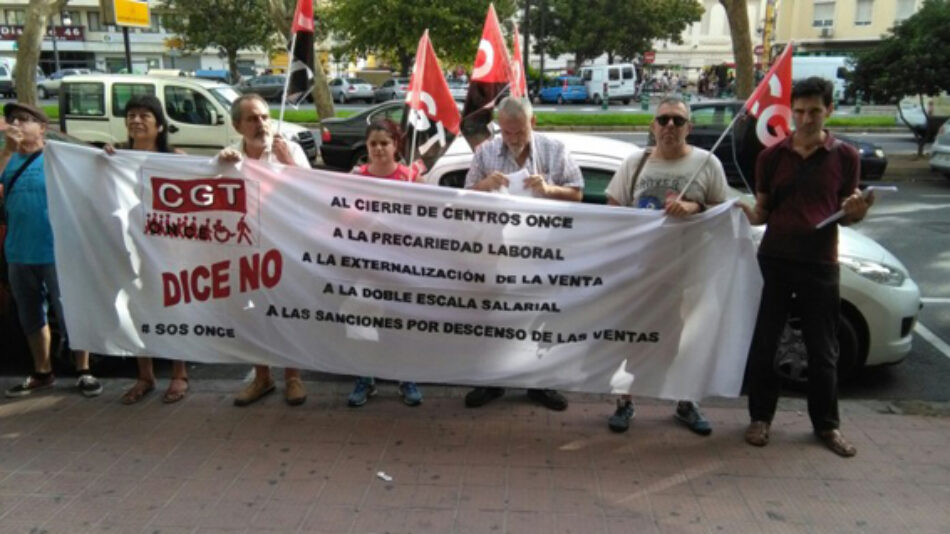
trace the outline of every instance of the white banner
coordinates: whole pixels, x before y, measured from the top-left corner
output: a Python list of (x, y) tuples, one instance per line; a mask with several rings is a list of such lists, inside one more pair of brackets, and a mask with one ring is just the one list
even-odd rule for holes
[(267, 165), (251, 160), (238, 167), (219, 165), (215, 159), (123, 151), (112, 157), (93, 149), (50, 142), (45, 156), (57, 265), (71, 346), (110, 355), (150, 355), (208, 363), (246, 362), (422, 382), (540, 387), (593, 392), (624, 392), (655, 397), (699, 399), (709, 395), (738, 396), (762, 285), (748, 225), (741, 212), (726, 204), (684, 221), (657, 212), (515, 197), (380, 180), (329, 172)]

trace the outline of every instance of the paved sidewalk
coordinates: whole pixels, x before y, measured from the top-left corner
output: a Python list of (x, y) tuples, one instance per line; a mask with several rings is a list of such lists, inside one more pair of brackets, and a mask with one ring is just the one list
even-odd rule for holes
[(425, 386), (426, 402), (416, 409), (402, 405), (393, 384), (383, 384), (380, 395), (358, 410), (344, 404), (351, 382), (307, 382), (311, 397), (302, 407), (286, 407), (280, 391), (256, 405), (242, 409), (230, 405), (240, 381), (192, 381), (193, 392), (178, 405), (162, 405), (159, 393), (165, 381), (139, 406), (122, 406), (117, 398), (131, 380), (107, 380), (104, 395), (84, 400), (62, 379), (55, 390), (19, 400), (0, 400), (0, 532), (216, 533), (220, 532), (433, 533), (804, 533), (942, 533), (950, 531), (950, 418), (878, 413), (873, 403), (844, 402), (843, 430), (859, 449), (856, 459), (840, 459), (811, 438), (801, 400), (784, 401), (773, 428), (771, 445), (761, 449), (745, 445), (741, 437), (747, 421), (743, 401), (712, 401), (704, 408), (716, 429), (710, 438), (695, 436), (672, 420), (673, 403), (641, 400), (631, 431), (620, 436), (605, 428), (613, 403), (607, 396), (572, 394), (569, 410), (556, 414), (528, 402), (520, 389), (481, 409), (463, 408), (464, 388)]

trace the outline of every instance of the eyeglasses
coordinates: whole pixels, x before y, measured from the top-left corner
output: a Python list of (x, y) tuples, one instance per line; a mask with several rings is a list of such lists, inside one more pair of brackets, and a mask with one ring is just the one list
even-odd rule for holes
[(675, 115), (660, 115), (654, 118), (659, 125), (664, 127), (668, 125), (671, 120), (676, 127), (681, 127), (689, 120), (686, 118), (681, 116)]
[(8, 123), (12, 123), (16, 122), (25, 123), (34, 122), (38, 122), (36, 118), (32, 115), (27, 113), (18, 113), (14, 112), (9, 115)]

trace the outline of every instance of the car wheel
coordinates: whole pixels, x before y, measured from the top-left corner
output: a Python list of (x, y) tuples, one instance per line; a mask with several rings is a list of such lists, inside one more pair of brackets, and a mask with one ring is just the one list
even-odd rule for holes
[[(788, 321), (780, 339), (776, 357), (774, 361), (774, 368), (781, 378), (784, 386), (797, 390), (806, 390), (808, 382), (808, 357), (797, 317)], [(859, 354), (860, 346), (857, 330), (853, 323), (845, 314), (841, 314), (838, 332), (839, 348), (839, 355), (837, 367), (838, 383), (845, 383), (853, 379), (859, 370), (862, 359)]]
[(600, 105), (603, 101), (603, 100), (599, 94), (595, 94), (593, 98), (593, 103), (596, 105)]
[(624, 98), (626, 99), (622, 99), (623, 106), (624, 105), (629, 105), (629, 104), (631, 100), (628, 98)]
[(556, 101), (558, 105), (562, 105), (564, 104), (564, 100), (562, 96), (560, 94), (557, 98), (557, 101)]
[(41, 86), (38, 89), (38, 97), (41, 99), (45, 99), (49, 98), (49, 94), (46, 88), (45, 88)]

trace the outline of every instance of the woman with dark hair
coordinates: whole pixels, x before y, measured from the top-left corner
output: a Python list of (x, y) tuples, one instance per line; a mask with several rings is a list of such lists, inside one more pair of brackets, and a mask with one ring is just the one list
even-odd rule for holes
[[(104, 149), (107, 154), (114, 154), (116, 148), (154, 152), (183, 154), (183, 152), (170, 146), (168, 140), (167, 123), (160, 101), (153, 95), (134, 95), (126, 104), (125, 112), (128, 141), (116, 147), (107, 144)], [(121, 396), (122, 403), (128, 405), (137, 403), (154, 389), (156, 381), (152, 359), (148, 357), (137, 357), (138, 375), (136, 383)], [(172, 360), (172, 378), (161, 400), (165, 403), (172, 403), (182, 400), (188, 390), (188, 380), (185, 362), (178, 360)]]
[[(400, 128), (392, 121), (388, 119), (374, 121), (366, 128), (366, 141), (369, 163), (354, 168), (352, 173), (369, 177), (411, 182), (415, 181), (409, 167), (398, 162), (402, 138)], [(364, 405), (369, 397), (376, 396), (377, 390), (374, 378), (369, 376), (358, 377), (352, 392), (348, 397), (348, 406), (357, 407)], [(423, 396), (415, 382), (399, 382), (399, 391), (403, 398), (403, 402), (410, 406), (418, 406), (423, 402)]]
[(369, 124), (366, 130), (365, 139), (369, 163), (355, 167), (353, 173), (365, 176), (402, 181), (415, 181), (409, 167), (399, 163), (403, 139), (399, 126), (390, 119), (378, 119)]

